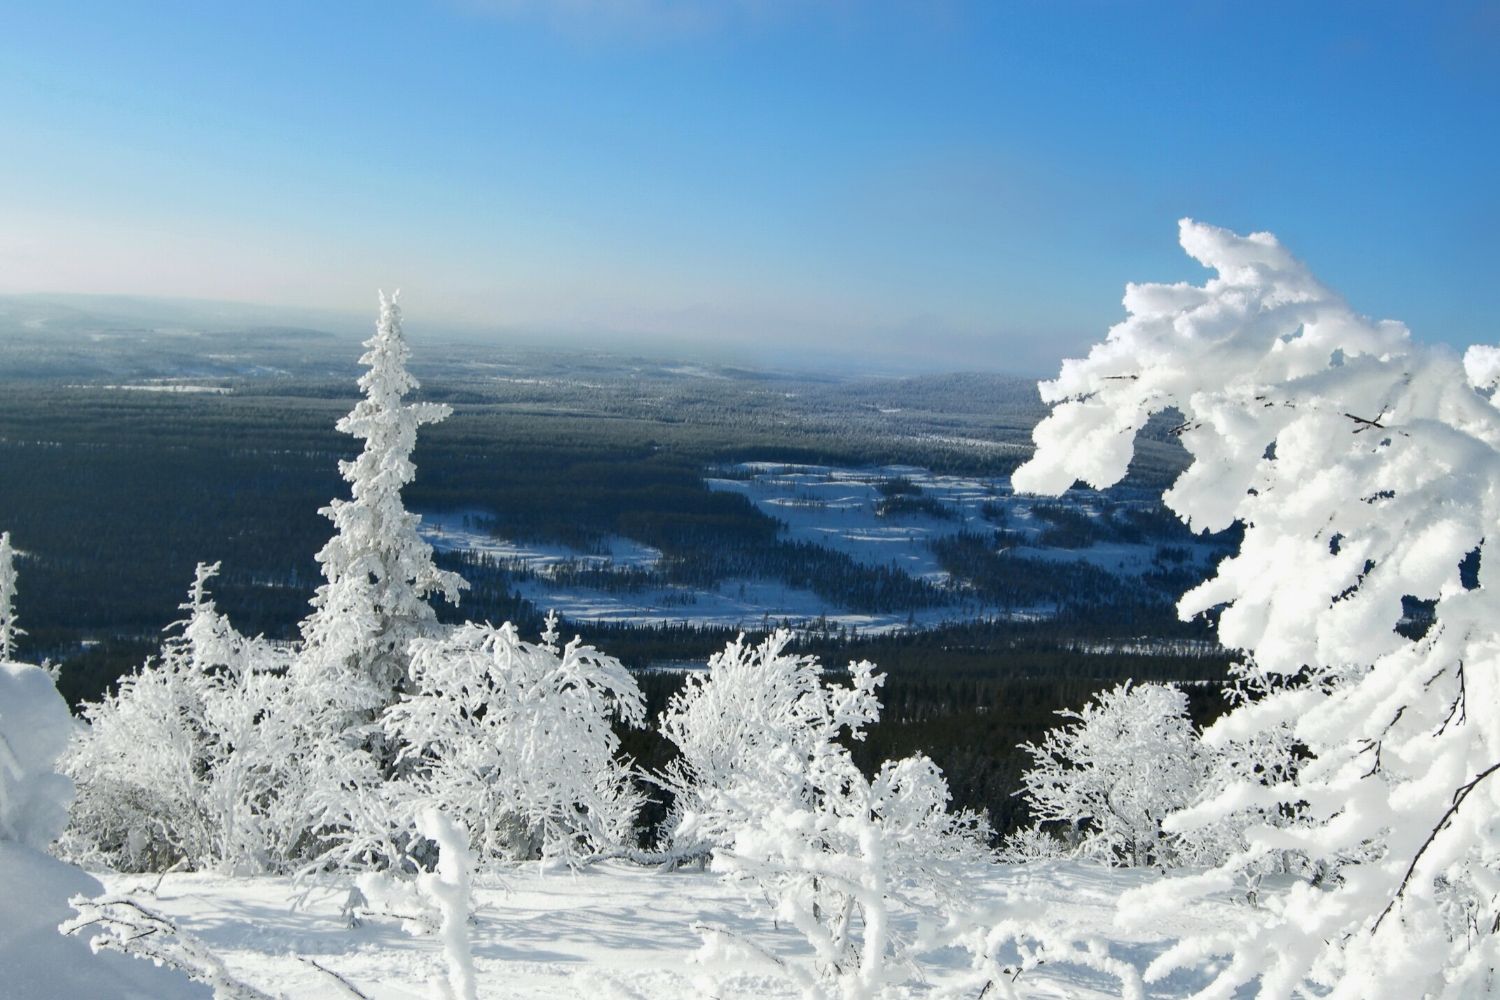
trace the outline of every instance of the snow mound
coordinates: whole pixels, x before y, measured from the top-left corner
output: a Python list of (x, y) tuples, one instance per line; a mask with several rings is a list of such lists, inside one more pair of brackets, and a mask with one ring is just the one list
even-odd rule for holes
[(101, 883), (81, 870), (28, 847), (0, 839), (0, 948), (0, 996), (28, 1000), (78, 1000), (82, 998), (109, 998), (113, 1000), (210, 1000), (212, 990), (150, 963), (108, 952), (92, 953), (85, 939), (60, 935), (58, 924), (76, 915), (66, 900), (75, 895), (93, 897), (105, 892)]
[(212, 991), (158, 967), (116, 954), (93, 954), (84, 939), (61, 936), (57, 925), (75, 915), (67, 901), (74, 895), (98, 896), (104, 887), (85, 872), (42, 853), (66, 825), (73, 790), (71, 780), (55, 772), (55, 763), (67, 746), (73, 729), (72, 717), (47, 672), (33, 665), (0, 661), (0, 929), (0, 995), (31, 1000), (74, 1000), (85, 997), (129, 1000), (207, 1000)]
[(0, 661), (0, 841), (11, 841), (43, 851), (65, 828), (73, 791), (71, 781), (55, 771), (55, 763), (67, 747), (73, 725), (70, 713), (46, 672), (36, 666)]

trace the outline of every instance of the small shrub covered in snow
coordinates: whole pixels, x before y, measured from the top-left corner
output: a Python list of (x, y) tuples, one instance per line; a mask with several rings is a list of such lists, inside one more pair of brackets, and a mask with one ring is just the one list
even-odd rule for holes
[(958, 873), (983, 857), (981, 825), (973, 815), (949, 812), (949, 789), (936, 765), (920, 756), (885, 764), (871, 780), (859, 772), (840, 738), (863, 739), (863, 727), (878, 718), (877, 677), (869, 663), (851, 664), (851, 686), (825, 684), (817, 660), (785, 652), (790, 635), (782, 630), (753, 648), (739, 640), (714, 657), (705, 676), (692, 679), (664, 713), (663, 729), (683, 753), (668, 777), (681, 805), (677, 844), (712, 849), (712, 866), (770, 916), (797, 929), (813, 950), (807, 966), (763, 952), (722, 928), (705, 928), (704, 962), (756, 959), (798, 983), (808, 997), (871, 998), (908, 980), (913, 970), (913, 942), (896, 933), (896, 913), (940, 919), (959, 884)]
[(630, 764), (621, 758), (613, 721), (639, 726), (644, 720), (644, 700), (634, 679), (617, 660), (575, 640), (560, 649), (550, 637), (539, 643), (524, 642), (509, 623), (497, 628), (470, 624), (442, 638), (414, 642), (409, 670), (413, 692), (385, 712), (383, 729), (402, 750), (399, 762), (402, 777), (390, 790), (403, 804), (397, 813), (413, 815), (424, 807), (438, 807), (468, 828), (471, 845), (481, 860), (544, 858), (575, 864), (601, 851), (631, 843), (640, 802)]
[(286, 657), (267, 642), (239, 635), (216, 608), (206, 589), (218, 566), (199, 566), (184, 609), (189, 615), (164, 642), (159, 655), (122, 680), (116, 691), (82, 709), (86, 723), (66, 755), (64, 768), (78, 786), (66, 849), (128, 871), (161, 870), (174, 866), (256, 871), (287, 847), (274, 832), (281, 748), (265, 746), (271, 731), (264, 717), (281, 686)]
[[(1022, 775), (1023, 793), (1034, 820), (1045, 828), (1061, 827), (1075, 854), (1123, 866), (1176, 865), (1180, 853), (1176, 838), (1162, 830), (1164, 818), (1191, 803), (1205, 773), (1205, 761), (1187, 711), (1187, 697), (1174, 685), (1124, 683), (1098, 694), (1080, 711), (1064, 710), (1057, 713), (1072, 723), (1049, 731), (1040, 743), (1021, 747), (1033, 758), (1033, 766)], [(1034, 836), (1026, 842), (1035, 845), (1043, 842)]]

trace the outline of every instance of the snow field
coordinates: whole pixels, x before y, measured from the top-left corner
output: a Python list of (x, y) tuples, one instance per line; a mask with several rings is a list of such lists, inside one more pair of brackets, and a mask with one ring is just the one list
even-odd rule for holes
[[(759, 915), (717, 875), (692, 869), (667, 872), (620, 863), (602, 863), (575, 874), (524, 866), (503, 877), (475, 876), (470, 936), (479, 1000), (698, 1000), (710, 996), (725, 1000), (791, 1000), (801, 994), (775, 972), (704, 967), (693, 960), (702, 943), (695, 926), (719, 925), (791, 961), (805, 961), (809, 952), (798, 933)], [(334, 879), (299, 888), (286, 878), (237, 878), (201, 873), (173, 873), (159, 879), (154, 875), (104, 875), (109, 891), (137, 893), (147, 905), (174, 918), (179, 927), (206, 941), (242, 981), (288, 1000), (347, 996), (329, 973), (340, 975), (373, 1000), (429, 1000), (432, 981), (446, 969), (441, 934), (409, 935), (398, 917), (364, 913), (360, 926), (350, 928), (342, 912), (351, 883)], [(1209, 926), (1233, 926), (1239, 915), (1256, 912), (1227, 902), (1199, 903), (1143, 929), (1123, 930), (1116, 925), (1116, 904), (1121, 893), (1159, 877), (1153, 870), (1110, 869), (1072, 862), (978, 868), (966, 883), (966, 896), (978, 907), (990, 906), (1103, 941), (1112, 955), (1141, 968), (1165, 948), (1171, 935)], [(1121, 996), (1120, 982), (1109, 975), (1076, 966), (1048, 963), (1020, 975), (1014, 984), (1022, 998), (1090, 1000)], [(930, 953), (910, 992), (913, 997), (975, 996), (966, 975), (968, 956), (958, 948)], [(1203, 978), (1179, 974), (1146, 989), (1152, 999), (1186, 997)], [(915, 933), (918, 928), (901, 923), (898, 933)]]

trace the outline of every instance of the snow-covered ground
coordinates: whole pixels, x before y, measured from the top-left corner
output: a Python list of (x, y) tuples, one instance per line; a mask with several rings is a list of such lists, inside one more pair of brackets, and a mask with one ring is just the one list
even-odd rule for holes
[[(723, 471), (733, 478), (710, 477), (706, 480), (710, 489), (743, 494), (765, 513), (786, 523), (790, 540), (805, 541), (839, 551), (867, 565), (894, 566), (920, 578), (942, 583), (948, 579), (927, 544), (932, 539), (966, 530), (989, 530), (979, 510), (985, 501), (998, 501), (1010, 491), (1007, 480), (940, 476), (915, 466), (856, 468), (753, 462), (729, 466)], [(916, 513), (876, 514), (880, 483), (898, 478), (908, 480), (927, 497), (952, 513), (951, 519)]]
[(923, 609), (914, 613), (867, 614), (840, 607), (807, 590), (764, 579), (730, 579), (713, 589), (676, 586), (647, 586), (633, 591), (611, 591), (561, 584), (552, 578), (557, 570), (568, 565), (606, 571), (651, 570), (661, 559), (660, 551), (619, 535), (606, 538), (607, 553), (587, 553), (559, 543), (516, 542), (493, 537), (480, 527), (487, 515), (482, 510), (424, 513), (419, 532), (437, 551), (472, 551), (537, 574), (516, 584), (525, 598), (574, 622), (649, 625), (689, 622), (696, 625), (753, 628), (785, 622), (800, 624), (822, 619), (866, 633), (903, 628), (911, 624), (932, 625), (957, 617), (954, 608)]
[[(701, 941), (695, 926), (719, 925), (793, 962), (808, 956), (798, 934), (759, 916), (716, 875), (695, 870), (664, 872), (621, 864), (601, 864), (577, 874), (520, 869), (503, 880), (479, 879), (470, 931), (481, 998), (596, 998), (600, 1000), (795, 998), (798, 992), (775, 973), (710, 969), (692, 961)], [(292, 999), (349, 996), (331, 975), (341, 976), (372, 1000), (414, 1000), (431, 996), (430, 982), (443, 968), (438, 939), (408, 934), (398, 918), (368, 914), (352, 929), (342, 913), (350, 883), (334, 882), (300, 888), (283, 878), (234, 878), (205, 874), (104, 876), (110, 891), (129, 892), (212, 946), (235, 975), (266, 992)], [(1105, 869), (1071, 862), (987, 867), (966, 884), (966, 900), (976, 905), (1009, 901), (1012, 914), (1053, 923), (1067, 921), (1106, 942), (1111, 953), (1141, 968), (1164, 949), (1170, 934), (1234, 920), (1248, 909), (1223, 902), (1181, 912), (1147, 931), (1121, 931), (1115, 924), (1115, 904), (1121, 892), (1157, 877), (1155, 871)], [(1106, 974), (1051, 961), (1022, 975), (1016, 982), (1023, 997), (1093, 1000), (1122, 995), (1119, 982)], [(967, 955), (953, 947), (930, 955), (910, 995), (935, 997), (946, 986), (973, 997), (979, 990), (966, 988)], [(1148, 998), (1181, 997), (1202, 981), (1180, 976), (1147, 988)]]
[[(743, 494), (765, 513), (786, 523), (790, 539), (811, 542), (844, 553), (866, 565), (895, 566), (915, 576), (943, 584), (948, 578), (927, 543), (935, 539), (965, 531), (987, 534), (1000, 525), (1036, 541), (1046, 524), (1031, 511), (1035, 498), (1014, 495), (1008, 477), (971, 477), (940, 475), (920, 467), (901, 465), (857, 468), (749, 462), (723, 468), (724, 476), (707, 478), (710, 489)], [(1075, 550), (1028, 545), (1017, 547), (1018, 556), (1089, 562), (1111, 571), (1139, 575), (1151, 566), (1157, 543), (1136, 544), (1106, 542)], [(949, 514), (945, 517), (916, 512), (879, 513), (882, 483), (903, 479), (921, 491), (913, 497), (935, 503)], [(1102, 497), (1080, 490), (1066, 501), (1092, 518), (1099, 518)], [(1003, 526), (984, 516), (985, 504), (1005, 512)]]
[(471, 551), (544, 575), (565, 564), (596, 569), (650, 569), (660, 561), (661, 551), (618, 535), (606, 539), (606, 553), (585, 553), (562, 544), (520, 543), (496, 538), (480, 526), (490, 514), (479, 510), (423, 513), (418, 531), (437, 551)]

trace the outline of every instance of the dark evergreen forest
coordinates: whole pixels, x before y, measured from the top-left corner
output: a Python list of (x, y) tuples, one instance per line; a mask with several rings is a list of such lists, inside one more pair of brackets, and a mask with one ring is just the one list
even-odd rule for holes
[[(779, 578), (857, 610), (902, 611), (930, 606), (944, 598), (931, 583), (781, 536), (781, 526), (741, 496), (707, 489), (703, 470), (730, 461), (810, 462), (856, 466), (902, 463), (967, 474), (1005, 474), (1020, 460), (1036, 407), (1009, 382), (911, 380), (907, 385), (799, 385), (793, 400), (782, 383), (615, 377), (598, 390), (565, 381), (496, 381), (432, 377), (423, 396), (453, 404), (450, 420), (424, 430), (415, 457), (419, 477), (406, 496), (410, 509), (494, 511), (490, 530), (502, 537), (562, 542), (586, 552), (610, 535), (623, 535), (662, 550), (661, 572), (672, 583), (706, 585), (731, 576)], [(0, 519), (23, 554), (19, 608), (27, 657), (63, 663), (61, 688), (73, 703), (94, 697), (153, 652), (199, 561), (222, 561), (215, 597), (242, 631), (290, 638), (320, 577), (313, 556), (330, 534), (319, 508), (344, 491), (336, 463), (354, 455), (353, 441), (334, 430), (354, 391), (343, 379), (263, 378), (226, 382), (224, 394), (125, 391), (42, 380), (8, 382), (0, 399)], [(1167, 558), (1134, 590), (1087, 564), (1038, 562), (996, 553), (1008, 530), (1000, 511), (992, 537), (960, 535), (935, 548), (944, 567), (993, 601), (1055, 604), (1057, 614), (1043, 621), (994, 621), (868, 638), (832, 626), (810, 630), (799, 642), (831, 667), (868, 657), (886, 671), (884, 718), (856, 752), (865, 764), (922, 749), (948, 772), (960, 805), (986, 808), (1002, 830), (1017, 823), (1018, 743), (1039, 737), (1059, 707), (1079, 705), (1099, 687), (1125, 678), (1192, 680), (1195, 709), (1206, 718), (1216, 711), (1226, 664), (1205, 625), (1178, 623), (1170, 599), (1197, 579)], [(721, 628), (570, 625), (640, 673), (654, 710), (659, 710), (683, 676), (652, 665), (703, 661), (733, 635)], [(441, 557), (472, 583), (460, 613), (469, 619), (510, 620), (535, 633), (544, 612), (518, 597), (514, 569), (452, 552)], [(1183, 531), (1165, 514), (1088, 519), (1062, 503), (1039, 508), (1054, 546), (1084, 546), (1104, 531), (1171, 541)], [(1169, 441), (1148, 454), (1125, 488), (1158, 487), (1174, 466)], [(882, 487), (882, 503), (903, 511), (926, 501), (911, 485), (894, 479)], [(627, 734), (627, 748), (650, 765), (665, 751), (650, 731)], [(890, 393), (909, 404), (899, 418), (883, 414)], [(615, 573), (607, 585), (631, 587), (631, 576)]]

